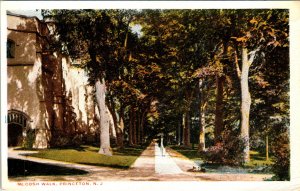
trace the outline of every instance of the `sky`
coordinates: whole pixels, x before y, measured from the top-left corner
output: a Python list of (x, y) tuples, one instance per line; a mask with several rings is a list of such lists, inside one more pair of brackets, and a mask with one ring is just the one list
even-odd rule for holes
[(131, 26), (132, 31), (138, 34), (138, 37), (140, 37), (144, 34), (141, 32), (142, 26), (138, 24), (134, 24), (136, 25)]
[(11, 12), (11, 13), (18, 14), (28, 16), (35, 16), (39, 18), (40, 19), (42, 19), (41, 11), (40, 9), (37, 9), (33, 10), (7, 10)]

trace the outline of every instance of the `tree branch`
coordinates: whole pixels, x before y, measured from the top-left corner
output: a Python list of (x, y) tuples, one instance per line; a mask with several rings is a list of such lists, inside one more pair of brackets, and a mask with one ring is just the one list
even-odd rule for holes
[(235, 63), (237, 75), (240, 80), (241, 77), (241, 72), (238, 62), (237, 49), (235, 49), (234, 55), (235, 59)]
[(258, 48), (248, 53), (248, 54), (250, 57), (248, 61), (250, 65), (253, 63), (256, 53), (261, 49), (261, 46), (258, 47)]

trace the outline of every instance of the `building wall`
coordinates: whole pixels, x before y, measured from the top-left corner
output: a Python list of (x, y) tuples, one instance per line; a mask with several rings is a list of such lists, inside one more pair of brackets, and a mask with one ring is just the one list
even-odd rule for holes
[(34, 64), (37, 58), (36, 53), (41, 53), (43, 48), (47, 43), (47, 35), (50, 33), (45, 23), (41, 23), (36, 17), (30, 18), (19, 16), (11, 15), (7, 15), (7, 38), (14, 41), (16, 43), (15, 50), (15, 55), (18, 55), (14, 58), (8, 58), (8, 65), (25, 65)]
[(21, 31), (15, 31), (9, 30), (8, 33), (8, 39), (13, 40), (15, 43), (15, 58), (8, 58), (8, 65), (32, 65), (35, 63), (36, 59), (36, 46), (35, 48), (36, 40), (36, 34), (34, 33), (28, 33)]
[(95, 120), (95, 113), (94, 92), (94, 87), (88, 84), (88, 78), (83, 69), (72, 65), (71, 60), (67, 58), (62, 58), (62, 68), (65, 91), (66, 98), (71, 101), (70, 102), (72, 110), (76, 117), (76, 125), (75, 130), (76, 132), (84, 134), (88, 136), (90, 135), (94, 135), (97, 127)]
[(36, 138), (34, 147), (41, 148), (48, 147), (47, 140), (47, 133), (45, 133), (45, 123), (43, 99), (43, 87), (41, 81), (42, 66), (41, 57), (41, 53), (37, 51), (37, 33), (35, 32), (39, 27), (38, 23), (33, 19), (27, 19), (20, 17), (8, 15), (8, 29), (7, 33), (9, 39), (15, 42), (15, 51), (14, 58), (8, 58), (7, 61), (8, 66), (7, 67), (8, 77), (7, 81), (8, 93), (8, 110), (16, 109), (23, 112), (29, 116), (31, 120), (29, 124), (29, 127), (36, 130)]
[(48, 36), (50, 32), (46, 24), (40, 21), (36, 18), (31, 18), (13, 15), (7, 15), (8, 23), (8, 36), (7, 38), (15, 42), (15, 58), (8, 58), (7, 63), (8, 67), (8, 110), (15, 109), (23, 112), (31, 118), (30, 127), (35, 130), (36, 135), (34, 148), (45, 148), (67, 144), (71, 144), (75, 141), (81, 141), (89, 139), (93, 141), (99, 128), (95, 116), (94, 88), (88, 84), (88, 79), (83, 69), (74, 66), (69, 57), (56, 52), (52, 52), (48, 51)]

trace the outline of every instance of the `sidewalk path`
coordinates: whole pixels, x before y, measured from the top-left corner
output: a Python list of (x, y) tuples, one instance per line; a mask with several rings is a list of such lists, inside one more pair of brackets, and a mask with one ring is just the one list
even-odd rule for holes
[(177, 166), (177, 165), (174, 161), (166, 151), (165, 148), (160, 148), (156, 142), (155, 144), (155, 172), (159, 174), (179, 174), (184, 172)]

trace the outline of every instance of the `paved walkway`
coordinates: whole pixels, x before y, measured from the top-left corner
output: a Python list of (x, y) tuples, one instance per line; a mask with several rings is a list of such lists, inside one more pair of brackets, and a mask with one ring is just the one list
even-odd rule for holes
[(165, 148), (163, 148), (159, 147), (157, 143), (155, 143), (155, 172), (159, 174), (179, 174), (184, 172), (177, 166), (177, 165), (174, 161), (166, 151)]
[(11, 181), (203, 181), (207, 180), (212, 181), (248, 180), (258, 181), (272, 176), (270, 175), (244, 174), (222, 174), (202, 173), (188, 172), (192, 168), (194, 164), (193, 162), (172, 149), (168, 148), (167, 149), (163, 157), (159, 147), (153, 142), (143, 151), (141, 155), (129, 169), (120, 169), (105, 167), (85, 165), (71, 163), (46, 159), (36, 158), (34, 157), (19, 155), (33, 152), (35, 151), (22, 151), (9, 149), (8, 157), (15, 158), (37, 162), (50, 164), (78, 169), (88, 171), (89, 173), (82, 175), (76, 175), (72, 176), (68, 175), (56, 176), (34, 176), (10, 178)]

